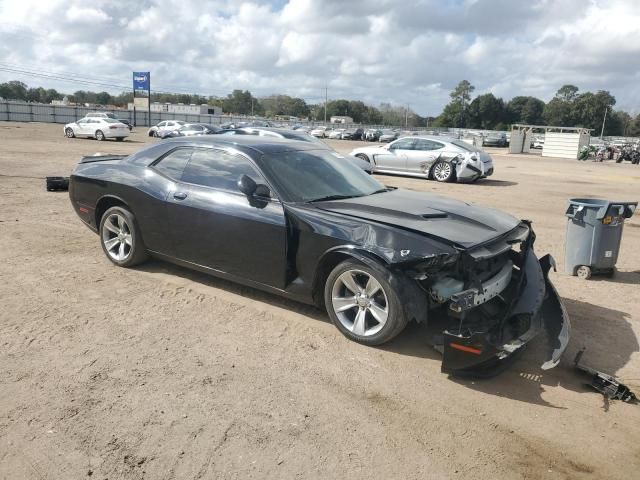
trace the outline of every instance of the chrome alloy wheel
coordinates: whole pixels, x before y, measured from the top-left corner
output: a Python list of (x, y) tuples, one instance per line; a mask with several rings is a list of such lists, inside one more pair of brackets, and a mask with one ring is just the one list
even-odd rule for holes
[(332, 290), (332, 306), (338, 319), (345, 328), (357, 336), (366, 337), (374, 335), (382, 329), (387, 321), (389, 313), (389, 305), (386, 294), (380, 283), (370, 274), (360, 270), (347, 270), (335, 280)]
[(130, 226), (127, 223), (125, 217), (117, 213), (112, 213), (106, 220), (103, 225), (102, 236), (102, 241), (105, 249), (111, 258), (119, 262), (124, 261), (131, 254), (133, 242)]
[(449, 179), (452, 173), (452, 167), (450, 163), (444, 162), (438, 162), (434, 168), (433, 176), (439, 181), (445, 181)]

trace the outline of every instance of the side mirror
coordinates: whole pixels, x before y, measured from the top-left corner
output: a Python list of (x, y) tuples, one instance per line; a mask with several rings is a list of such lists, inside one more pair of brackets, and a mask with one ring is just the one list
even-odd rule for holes
[(268, 187), (266, 185), (262, 184), (258, 184), (255, 190), (255, 195), (259, 197), (268, 198), (270, 197), (270, 191)]
[(248, 196), (252, 196), (256, 192), (257, 188), (256, 182), (245, 174), (243, 174), (238, 181), (238, 187), (241, 192)]

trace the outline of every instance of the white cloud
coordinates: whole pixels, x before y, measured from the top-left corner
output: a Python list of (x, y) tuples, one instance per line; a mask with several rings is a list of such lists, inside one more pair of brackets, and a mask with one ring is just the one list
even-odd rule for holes
[[(94, 5), (78, 0), (0, 2), (0, 61), (47, 71), (69, 72), (105, 78), (118, 85), (129, 85), (131, 70), (151, 70), (154, 89), (224, 95), (234, 88), (250, 89), (256, 94), (286, 93), (305, 97), (309, 101), (322, 101), (326, 84), (331, 98), (360, 99), (373, 104), (383, 102), (408, 103), (420, 114), (437, 114), (448, 100), (448, 92), (463, 78), (475, 84), (477, 93), (492, 92), (507, 99), (516, 95), (535, 95), (547, 101), (562, 84), (574, 83), (584, 90), (608, 89), (618, 100), (618, 106), (636, 113), (640, 110), (640, 93), (636, 87), (640, 72), (640, 3), (636, 0), (448, 0), (369, 0), (365, 1), (319, 0), (273, 0), (273, 4), (265, 1), (215, 0), (140, 0), (133, 9), (129, 1), (115, 0)], [(28, 77), (0, 71), (0, 81), (19, 78), (30, 84), (50, 86), (66, 91), (98, 87)]]

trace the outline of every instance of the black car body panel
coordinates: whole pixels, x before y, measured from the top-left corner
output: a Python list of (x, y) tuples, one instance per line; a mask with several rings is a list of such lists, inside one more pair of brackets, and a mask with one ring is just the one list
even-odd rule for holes
[[(216, 135), (173, 139), (154, 144), (130, 156), (112, 155), (85, 157), (70, 176), (70, 200), (77, 214), (92, 230), (97, 231), (102, 213), (111, 205), (126, 205), (136, 218), (147, 249), (152, 255), (195, 269), (312, 304), (321, 303), (324, 278), (335, 265), (346, 257), (386, 268), (408, 318), (427, 322), (431, 308), (445, 304), (451, 322), (445, 336), (443, 371), (465, 371), (506, 358), (544, 328), (555, 337), (553, 351), (544, 365), (555, 366), (568, 341), (569, 319), (547, 275), (552, 261), (546, 257), (538, 261), (532, 249), (535, 238), (530, 225), (507, 214), (435, 195), (393, 189), (355, 198), (312, 202), (289, 201), (275, 189), (279, 182), (265, 174), (264, 163), (270, 155), (319, 149), (317, 144), (244, 135), (234, 136)], [(238, 191), (220, 190), (169, 178), (155, 168), (155, 161), (180, 148), (212, 148), (248, 158), (264, 175), (272, 197), (248, 196)], [(493, 285), (502, 282), (499, 293)], [(457, 288), (447, 293), (453, 283)]]

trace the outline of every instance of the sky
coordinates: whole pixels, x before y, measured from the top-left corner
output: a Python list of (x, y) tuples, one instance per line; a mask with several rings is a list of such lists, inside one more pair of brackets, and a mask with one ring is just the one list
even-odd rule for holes
[[(377, 105), (384, 102), (407, 106), (422, 116), (439, 114), (456, 84), (466, 78), (476, 87), (475, 94), (492, 93), (507, 100), (517, 95), (532, 95), (548, 101), (561, 86), (570, 82), (584, 91), (608, 90), (617, 98), (617, 107), (636, 115), (640, 111), (640, 0), (282, 0), (262, 1), (224, 0), (144, 0), (132, 1), (46, 0), (0, 0), (0, 82), (19, 79), (31, 86), (41, 86), (71, 93), (79, 89), (118, 93), (131, 84), (131, 71), (151, 71), (152, 90), (224, 96), (234, 89), (248, 89), (257, 97), (280, 93), (301, 97), (311, 103), (323, 102), (326, 86), (329, 99), (345, 98)], [(19, 74), (14, 70), (28, 70), (50, 78)], [(105, 84), (101, 86), (79, 83), (87, 78)], [(73, 82), (53, 78), (76, 76)]]

